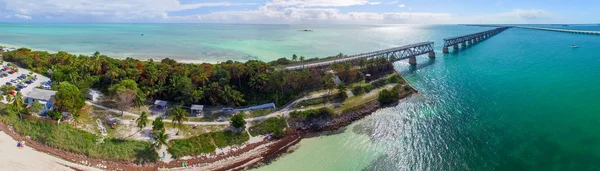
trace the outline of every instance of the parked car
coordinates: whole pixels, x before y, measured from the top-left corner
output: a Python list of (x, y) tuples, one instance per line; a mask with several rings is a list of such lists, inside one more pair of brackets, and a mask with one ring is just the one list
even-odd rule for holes
[(9, 75), (8, 73), (4, 73), (1, 75), (5, 77)]
[(6, 82), (6, 85), (12, 85), (12, 83), (10, 82)]
[(9, 82), (14, 83), (18, 83), (20, 81), (17, 79), (13, 79)]

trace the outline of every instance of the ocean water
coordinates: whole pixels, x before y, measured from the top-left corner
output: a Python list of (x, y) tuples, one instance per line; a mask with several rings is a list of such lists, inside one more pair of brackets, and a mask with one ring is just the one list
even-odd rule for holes
[[(429, 103), (421, 97), (414, 96), (402, 102), (397, 106), (380, 110), (372, 115), (346, 128), (343, 133), (304, 140), (296, 151), (264, 167), (257, 169), (263, 171), (290, 170), (498, 170), (600, 170), (600, 99), (600, 55), (597, 51), (600, 47), (600, 36), (583, 35), (521, 29), (510, 29), (502, 33), (457, 53), (442, 54), (440, 44), (436, 42), (437, 59), (430, 60), (426, 57), (418, 57), (418, 67), (411, 67), (404, 61), (395, 62), (397, 69), (402, 71), (408, 81), (434, 102)], [(446, 28), (438, 26), (436, 32), (443, 33)], [(575, 43), (579, 48), (570, 48)], [(370, 137), (368, 141), (363, 136)]]
[[(323, 57), (335, 55), (339, 53), (354, 54), (379, 50), (403, 45), (407, 43), (430, 40), (433, 36), (430, 30), (436, 27), (431, 26), (399, 25), (250, 25), (228, 24), (30, 24), (0, 23), (0, 45), (11, 47), (26, 47), (39, 50), (56, 51), (65, 51), (78, 54), (92, 55), (95, 51), (114, 57), (120, 58), (129, 57), (158, 59), (168, 57), (181, 61), (194, 62), (216, 62), (229, 60), (246, 61), (252, 59), (257, 59), (269, 61), (284, 57), (290, 58), (293, 54), (308, 57)], [(466, 30), (483, 30), (483, 28), (466, 28), (458, 26), (446, 26), (454, 32), (467, 34)], [(298, 30), (310, 29), (315, 31), (308, 32)]]
[[(296, 53), (308, 57), (333, 55), (339, 53), (354, 54), (426, 41), (435, 41), (436, 58), (432, 60), (424, 56), (417, 57), (418, 66), (412, 67), (405, 61), (399, 61), (394, 64), (414, 87), (434, 102), (430, 103), (418, 96), (405, 99), (397, 106), (383, 109), (347, 127), (340, 133), (301, 140), (298, 150), (268, 165), (257, 169), (261, 171), (330, 170), (565, 170), (600, 170), (600, 112), (599, 101), (600, 91), (600, 36), (574, 34), (513, 28), (468, 48), (446, 54), (441, 53), (444, 38), (486, 30), (490, 28), (449, 25), (373, 25), (367, 26), (345, 25), (232, 25), (210, 24), (6, 24), (0, 24), (0, 44), (56, 51), (60, 50), (87, 54), (97, 50), (103, 53), (142, 58), (167, 56), (183, 61), (214, 61), (259, 59), (270, 60)], [(600, 30), (598, 26), (583, 26), (571, 25), (568, 29)], [(300, 32), (299, 29), (314, 29), (314, 32)], [(572, 43), (578, 45), (576, 49), (571, 48)]]

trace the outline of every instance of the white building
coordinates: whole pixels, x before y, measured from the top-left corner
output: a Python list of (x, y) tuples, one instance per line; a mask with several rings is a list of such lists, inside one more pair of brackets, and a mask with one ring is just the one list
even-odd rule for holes
[(87, 98), (92, 101), (96, 101), (99, 100), (100, 96), (101, 96), (101, 92), (97, 91), (98, 90), (89, 89), (89, 91), (86, 95)]
[(43, 105), (44, 107), (40, 112), (40, 114), (43, 114), (53, 109), (53, 99), (57, 91), (38, 89), (39, 88), (34, 88), (33, 90), (26, 95), (27, 101), (28, 106), (29, 106), (33, 105), (36, 101)]
[(203, 105), (192, 105), (191, 108), (191, 115), (195, 117), (204, 117), (203, 110)]

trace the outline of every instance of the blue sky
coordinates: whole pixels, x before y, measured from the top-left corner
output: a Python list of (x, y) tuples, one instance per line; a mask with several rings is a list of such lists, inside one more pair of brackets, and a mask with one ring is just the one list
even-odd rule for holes
[(540, 23), (599, 23), (600, 10), (600, 0), (536, 0), (420, 0), (228, 0), (74, 0), (0, 0), (0, 22), (31, 22), (90, 23), (99, 22), (134, 23), (138, 22), (149, 23), (248, 23), (271, 24), (421, 24), (493, 23), (533, 24)]

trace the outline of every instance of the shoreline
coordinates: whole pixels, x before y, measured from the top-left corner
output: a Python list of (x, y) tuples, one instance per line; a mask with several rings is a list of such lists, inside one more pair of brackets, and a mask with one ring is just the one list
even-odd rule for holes
[[(290, 148), (294, 147), (304, 138), (308, 138), (318, 136), (330, 132), (337, 131), (369, 115), (382, 108), (394, 105), (381, 106), (377, 100), (373, 100), (364, 103), (355, 110), (330, 119), (314, 123), (306, 123), (294, 121), (289, 122), (290, 128), (283, 137), (279, 139), (271, 140), (264, 138), (258, 142), (248, 143), (248, 142), (238, 146), (228, 147), (232, 150), (227, 150), (223, 153), (214, 152), (197, 156), (180, 158), (167, 163), (159, 161), (154, 163), (141, 164), (137, 164), (131, 161), (126, 161), (106, 160), (94, 158), (89, 158), (84, 155), (58, 149), (30, 139), (26, 136), (19, 135), (13, 131), (12, 126), (6, 125), (0, 121), (0, 131), (4, 131), (8, 135), (16, 140), (25, 140), (27, 145), (33, 149), (64, 160), (79, 165), (101, 169), (114, 170), (188, 170), (192, 169), (192, 165), (196, 165), (201, 170), (240, 170), (259, 167), (263, 164), (268, 164), (287, 154)], [(419, 93), (410, 84), (406, 84), (412, 89), (401, 94), (401, 99), (404, 99), (412, 94)], [(187, 162), (189, 166), (186, 168), (182, 167), (182, 162)]]

